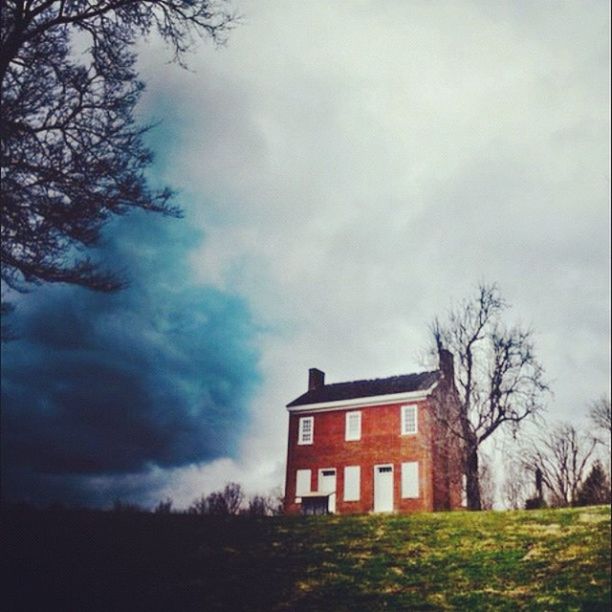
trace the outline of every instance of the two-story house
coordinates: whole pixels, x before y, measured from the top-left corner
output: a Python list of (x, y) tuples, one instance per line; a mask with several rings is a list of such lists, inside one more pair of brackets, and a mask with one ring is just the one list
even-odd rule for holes
[(285, 494), (285, 512), (290, 513), (325, 511), (340, 513), (401, 512), (444, 510), (459, 508), (462, 504), (462, 457), (460, 441), (447, 424), (457, 422), (458, 396), (454, 381), (453, 355), (441, 348), (438, 370), (370, 380), (325, 384), (325, 373), (314, 368), (309, 371), (308, 391), (287, 405), (289, 413), (289, 434)]

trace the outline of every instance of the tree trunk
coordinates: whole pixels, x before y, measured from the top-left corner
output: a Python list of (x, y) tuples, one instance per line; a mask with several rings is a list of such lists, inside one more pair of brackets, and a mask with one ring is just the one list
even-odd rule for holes
[(479, 478), (479, 465), (478, 450), (476, 446), (466, 449), (467, 454), (466, 463), (466, 484), (467, 506), (468, 510), (481, 510), (481, 504)]

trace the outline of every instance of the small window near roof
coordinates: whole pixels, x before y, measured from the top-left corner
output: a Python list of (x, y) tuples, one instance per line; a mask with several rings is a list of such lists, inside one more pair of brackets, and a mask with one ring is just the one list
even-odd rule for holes
[(346, 417), (345, 440), (350, 441), (360, 440), (361, 436), (361, 411), (354, 411), (352, 412), (347, 412)]
[(304, 445), (313, 443), (314, 435), (314, 417), (311, 416), (307, 417), (301, 417), (299, 421), (298, 444)]
[(418, 419), (417, 406), (416, 404), (401, 406), (401, 434), (404, 435), (416, 434), (418, 430)]

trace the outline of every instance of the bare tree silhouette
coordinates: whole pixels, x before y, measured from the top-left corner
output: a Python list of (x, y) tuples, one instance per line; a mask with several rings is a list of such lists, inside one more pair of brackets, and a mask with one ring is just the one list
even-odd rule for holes
[[(99, 240), (101, 229), (110, 218), (136, 208), (178, 217), (180, 211), (170, 203), (171, 190), (149, 188), (144, 173), (153, 158), (141, 139), (146, 127), (134, 125), (134, 110), (143, 88), (135, 70), (134, 42), (156, 30), (172, 50), (175, 59), (181, 64), (196, 35), (205, 35), (220, 43), (236, 19), (214, 0), (8, 0), (2, 3), (0, 62), (0, 81), (2, 90), (1, 149), (1, 279), (9, 287), (23, 291), (29, 283), (54, 282), (72, 283), (101, 291), (121, 289), (126, 280), (95, 263), (86, 251)], [(75, 55), (71, 46), (75, 34), (87, 41), (87, 53)]]
[(543, 392), (548, 390), (543, 369), (535, 355), (531, 331), (516, 327), (506, 327), (502, 320), (502, 314), (508, 307), (495, 284), (481, 284), (474, 298), (465, 301), (449, 312), (448, 317), (444, 322), (436, 318), (430, 327), (438, 353), (441, 348), (449, 349), (456, 357), (455, 373), (460, 400), (460, 411), (450, 413), (446, 424), (451, 434), (460, 437), (465, 452), (464, 467), (466, 482), (467, 505), (469, 509), (478, 510), (482, 508), (481, 490), (479, 480), (479, 447), (503, 425), (516, 432), (524, 419), (540, 411)]

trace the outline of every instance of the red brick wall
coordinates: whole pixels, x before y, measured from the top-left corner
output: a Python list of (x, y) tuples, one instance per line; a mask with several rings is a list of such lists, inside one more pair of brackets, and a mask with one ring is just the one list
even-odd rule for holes
[[(309, 468), (312, 472), (311, 490), (318, 490), (318, 470), (325, 468), (336, 468), (336, 513), (365, 513), (373, 510), (374, 492), (373, 488), (374, 466), (378, 464), (394, 464), (394, 510), (403, 512), (434, 510), (433, 461), (431, 433), (433, 425), (428, 399), (423, 401), (358, 408), (362, 412), (361, 439), (357, 441), (345, 441), (345, 417), (347, 410), (291, 413), (289, 420), (289, 437), (286, 482), (285, 508), (288, 513), (299, 513), (302, 505), (295, 503), (296, 470)], [(401, 499), (401, 464), (408, 461), (419, 461), (419, 499)], [(348, 502), (343, 501), (344, 483), (344, 466), (359, 465), (361, 469), (360, 501)], [(400, 419), (402, 404), (413, 403), (418, 404), (418, 433), (414, 435), (401, 435)], [(310, 445), (297, 445), (299, 417), (314, 416), (314, 442)]]
[(452, 432), (445, 423), (451, 422), (457, 424), (459, 401), (456, 390), (441, 384), (434, 392), (430, 399), (430, 406), (437, 411), (438, 418), (432, 419), (432, 450), (434, 466), (434, 509), (439, 510), (450, 510), (462, 508), (463, 468), (463, 461), (462, 444), (460, 438)]

